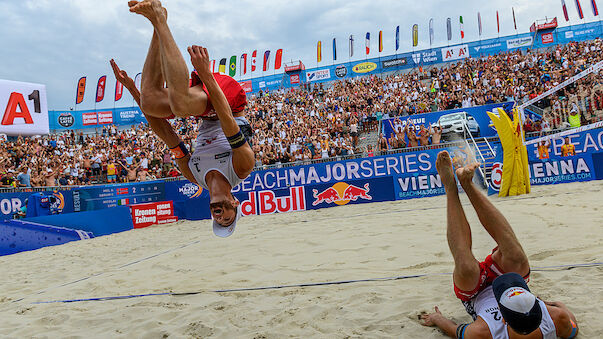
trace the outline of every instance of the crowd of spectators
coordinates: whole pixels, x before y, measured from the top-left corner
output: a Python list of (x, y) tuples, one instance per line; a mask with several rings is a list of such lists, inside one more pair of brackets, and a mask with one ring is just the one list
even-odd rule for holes
[[(359, 147), (362, 132), (377, 130), (379, 117), (405, 119), (407, 115), (510, 101), (526, 102), (601, 60), (602, 40), (596, 40), (557, 46), (542, 51), (510, 52), (479, 58), (472, 58), (439, 67), (420, 68), (404, 73), (376, 75), (341, 80), (328, 84), (306, 84), (298, 88), (257, 93), (249, 96), (247, 116), (254, 132), (252, 142), (257, 167), (356, 154), (372, 155), (373, 150), (393, 149), (439, 143), (442, 133), (434, 125), (400, 129), (388, 140), (381, 136), (376, 144)], [(4, 141), (0, 150), (0, 187), (74, 185), (102, 182), (116, 182), (139, 181), (180, 175), (167, 148), (146, 125), (138, 125), (124, 130), (109, 125), (94, 135), (70, 132), (35, 138), (20, 138), (15, 141)], [(603, 120), (603, 78), (596, 72), (576, 83), (535, 104), (535, 110), (544, 117), (541, 121), (526, 120), (526, 131), (546, 130)], [(192, 148), (199, 121), (191, 118), (171, 121), (185, 142)]]

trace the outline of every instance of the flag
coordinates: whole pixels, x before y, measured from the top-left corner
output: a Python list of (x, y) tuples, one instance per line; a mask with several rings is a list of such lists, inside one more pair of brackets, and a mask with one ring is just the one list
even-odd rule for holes
[(353, 53), (354, 49), (353, 44), (354, 40), (353, 35), (350, 35), (349, 42), (349, 55), (350, 59), (352, 57), (354, 52)]
[(418, 44), (418, 24), (414, 24), (412, 28), (412, 35), (413, 47), (416, 47)]
[(576, 2), (576, 6), (578, 14), (580, 19), (583, 19), (584, 17), (584, 15), (581, 7), (580, 0), (575, 0)]
[(322, 50), (321, 41), (318, 41), (317, 44), (317, 63), (321, 62), (322, 60)]
[(234, 77), (236, 74), (236, 65), (237, 57), (238, 56), (234, 55), (232, 56), (231, 56), (229, 64), (229, 76)]
[(85, 92), (86, 82), (86, 77), (81, 77), (78, 81), (77, 87), (76, 90), (76, 105), (81, 103), (83, 101)]
[(123, 93), (123, 85), (121, 82), (117, 81), (116, 80), (115, 93), (114, 100), (115, 102), (119, 101), (122, 97)]
[(136, 87), (140, 92), (141, 88), (141, 79), (142, 73), (140, 72), (135, 76), (134, 81)]
[(281, 68), (282, 63), (282, 59), (283, 49), (279, 49), (276, 51), (275, 62), (274, 70), (277, 70)]
[(257, 50), (255, 50), (252, 52), (251, 63), (251, 72), (254, 72), (256, 70), (256, 66)]
[(123, 199), (119, 199), (118, 201), (118, 205), (120, 206), (127, 205), (129, 204), (129, 199), (127, 198)]
[(432, 17), (429, 22), (429, 29), (430, 47), (431, 47), (433, 43), (434, 37), (433, 19)]
[(337, 60), (337, 55), (336, 42), (336, 38), (333, 38), (333, 59), (334, 61)]
[(383, 42), (382, 31), (379, 31), (379, 45), (378, 50), (380, 54), (383, 50)]
[(451, 18), (447, 18), (447, 40), (450, 41), (452, 40), (452, 31), (451, 22)]
[(478, 29), (479, 35), (481, 38), (482, 32), (482, 25), (481, 16), (480, 12), (477, 13), (478, 21)]
[(464, 27), (463, 18), (461, 15), (459, 18), (460, 27), (460, 31), (461, 39), (464, 39), (465, 36), (464, 31)]
[(399, 32), (400, 26), (398, 26), (396, 27), (395, 38), (395, 50), (398, 51), (399, 47)]
[(215, 64), (216, 60), (214, 59), (215, 60), (211, 60), (210, 64), (211, 66), (211, 70), (213, 74), (215, 71)]
[(245, 53), (241, 55), (240, 64), (240, 73), (241, 71), (243, 75), (245, 75), (247, 71), (247, 53)]
[(516, 17), (515, 18), (514, 8), (512, 7), (513, 20), (514, 24), (514, 29), (517, 30)]
[(97, 85), (96, 97), (96, 101), (94, 101), (98, 103), (104, 99), (106, 80), (106, 75), (104, 75), (99, 78)]
[(497, 19), (497, 30), (499, 34), (500, 32), (500, 27), (499, 14), (498, 9), (496, 13)]
[(564, 0), (561, 0), (562, 7), (565, 20), (567, 21), (565, 22), (569, 21), (569, 16), (566, 5)]
[(599, 15), (598, 11), (598, 8), (595, 0), (591, 0), (591, 5), (593, 13), (594, 16), (598, 16)]
[(222, 58), (219, 63), (219, 67), (218, 72), (224, 74), (226, 71), (226, 58)]
[(367, 56), (370, 52), (370, 32), (367, 32), (366, 35), (365, 43), (366, 49), (366, 54)]
[(268, 70), (269, 68), (269, 62), (270, 54), (270, 50), (266, 50), (264, 54), (263, 65), (263, 70), (264, 72)]

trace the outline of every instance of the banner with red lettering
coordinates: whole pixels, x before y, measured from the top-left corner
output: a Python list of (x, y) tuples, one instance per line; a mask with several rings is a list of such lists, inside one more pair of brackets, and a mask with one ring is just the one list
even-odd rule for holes
[(156, 202), (140, 204), (130, 205), (130, 207), (134, 228), (141, 228), (150, 226), (154, 224), (160, 224), (177, 221), (179, 219), (174, 214), (173, 201), (169, 201), (165, 202)]
[(97, 84), (96, 97), (96, 101), (94, 101), (98, 103), (104, 99), (106, 80), (106, 75), (104, 75), (100, 77)]
[(79, 104), (83, 101), (85, 92), (86, 84), (86, 77), (81, 77), (78, 82), (76, 90), (76, 105)]
[(115, 93), (115, 97), (114, 101), (118, 101), (122, 98), (123, 94), (123, 86), (120, 81), (116, 81)]

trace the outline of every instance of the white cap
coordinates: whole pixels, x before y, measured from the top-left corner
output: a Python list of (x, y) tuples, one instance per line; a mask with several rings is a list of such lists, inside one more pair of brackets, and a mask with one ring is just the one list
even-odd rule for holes
[(224, 237), (228, 237), (234, 232), (236, 225), (237, 221), (239, 220), (242, 215), (241, 208), (240, 203), (236, 208), (236, 214), (235, 219), (230, 226), (223, 226), (219, 224), (216, 220), (213, 220), (213, 231), (216, 236), (226, 238)]

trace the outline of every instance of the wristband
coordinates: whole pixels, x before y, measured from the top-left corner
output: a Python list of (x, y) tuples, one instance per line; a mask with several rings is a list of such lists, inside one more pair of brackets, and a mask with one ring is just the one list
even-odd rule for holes
[(576, 337), (578, 329), (576, 323), (572, 320), (570, 318), (570, 322), (572, 326), (572, 330), (570, 335), (566, 338), (571, 339), (572, 339)]
[(458, 326), (456, 330), (456, 338), (461, 339), (465, 338), (464, 337), (464, 333), (468, 324), (462, 324)]
[(235, 149), (240, 147), (244, 145), (247, 141), (245, 137), (241, 132), (240, 129), (235, 135), (228, 137), (227, 138), (228, 141), (232, 149)]
[(189, 151), (184, 143), (184, 142), (181, 141), (178, 145), (173, 148), (170, 148), (170, 150), (176, 159), (180, 159), (183, 158), (189, 154)]

